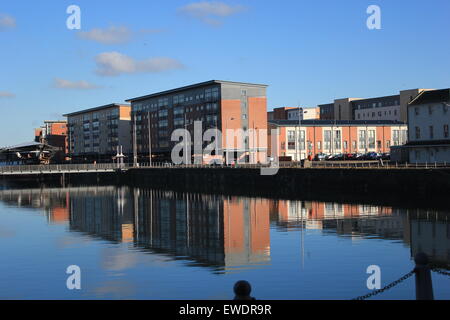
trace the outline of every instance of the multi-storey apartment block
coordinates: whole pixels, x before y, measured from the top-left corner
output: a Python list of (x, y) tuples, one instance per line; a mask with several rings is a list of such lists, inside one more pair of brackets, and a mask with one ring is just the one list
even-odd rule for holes
[(126, 155), (130, 155), (132, 150), (131, 147), (131, 138), (130, 134), (131, 130), (130, 122), (131, 118), (130, 113), (131, 109), (129, 105), (117, 104), (111, 104), (72, 113), (64, 115), (68, 118), (69, 156), (76, 160), (104, 161), (108, 162), (112, 161), (112, 157), (116, 155), (119, 147), (121, 147), (121, 151)]
[[(234, 138), (227, 138), (227, 130), (247, 132), (251, 129), (263, 131), (267, 131), (267, 112), (266, 85), (214, 80), (126, 100), (131, 103), (133, 122), (133, 137), (137, 162), (148, 162), (151, 153), (152, 158), (169, 160), (174, 146), (180, 142), (171, 140), (173, 130), (185, 128), (194, 140), (194, 128), (195, 122), (202, 122), (202, 131), (204, 132), (208, 129), (218, 129), (222, 134), (222, 141), (219, 140), (218, 154), (212, 154), (222, 160), (229, 159), (241, 160), (251, 162), (266, 161), (267, 139), (250, 139), (243, 134), (239, 134)], [(192, 153), (194, 159), (203, 156)], [(203, 157), (201, 161), (210, 161)]]
[[(355, 120), (351, 121), (335, 120), (306, 120), (302, 121), (278, 120), (269, 121), (269, 134), (271, 135), (273, 129), (278, 129), (278, 155), (282, 157), (289, 157), (295, 161), (303, 160), (321, 153), (330, 154), (353, 153), (363, 153), (374, 152), (385, 153), (390, 152), (390, 147), (404, 145), (407, 141), (407, 126), (405, 123), (391, 120), (381, 121), (361, 121)], [(275, 155), (275, 150), (270, 150), (271, 154)], [(268, 144), (271, 145), (271, 139)]]
[(424, 163), (445, 162), (450, 163), (450, 89), (441, 89), (443, 90), (427, 91), (422, 93), (408, 105), (408, 119), (409, 141), (406, 147), (409, 151), (409, 160), (413, 163)]

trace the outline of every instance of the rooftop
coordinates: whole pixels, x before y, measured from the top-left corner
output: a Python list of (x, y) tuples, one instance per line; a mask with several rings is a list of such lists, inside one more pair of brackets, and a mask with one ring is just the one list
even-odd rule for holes
[(65, 114), (62, 116), (68, 117), (91, 112), (98, 111), (115, 107), (129, 106), (131, 105), (123, 104), (114, 103), (110, 104), (93, 108), (83, 110), (67, 114)]
[(419, 105), (431, 103), (448, 102), (450, 102), (450, 89), (439, 89), (441, 90), (425, 91), (421, 93), (414, 99), (408, 104), (410, 105)]
[(67, 120), (44, 120), (44, 124), (48, 124), (61, 123), (67, 123)]
[(370, 126), (393, 125), (406, 125), (406, 123), (404, 122), (393, 120), (304, 120), (300, 121), (294, 120), (269, 120), (269, 123), (279, 126), (330, 126)]
[(246, 83), (240, 82), (235, 82), (219, 80), (211, 80), (204, 82), (195, 84), (181, 87), (148, 95), (146, 95), (126, 100), (124, 101), (129, 102), (133, 102), (147, 99), (159, 96), (170, 94), (187, 90), (214, 84), (223, 84), (240, 85), (260, 87), (264, 87), (265, 89), (269, 85), (261, 84)]

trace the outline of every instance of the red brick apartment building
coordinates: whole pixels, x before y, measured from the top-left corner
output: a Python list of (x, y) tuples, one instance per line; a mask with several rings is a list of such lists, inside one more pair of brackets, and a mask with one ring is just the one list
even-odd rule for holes
[(278, 129), (278, 155), (282, 157), (291, 157), (293, 161), (303, 160), (321, 153), (327, 154), (358, 153), (377, 152), (381, 153), (390, 152), (391, 146), (399, 146), (405, 144), (407, 139), (407, 125), (403, 122), (388, 120), (381, 121), (335, 120), (306, 120), (302, 121), (278, 120), (269, 121), (269, 136), (268, 140), (270, 153), (273, 155), (271, 136), (273, 130)]
[[(242, 136), (226, 139), (226, 132), (230, 129), (235, 130), (240, 129), (244, 131), (251, 129), (267, 131), (267, 104), (266, 91), (267, 85), (213, 80), (191, 85), (183, 87), (130, 99), (132, 114), (132, 121), (136, 128), (136, 150), (138, 161), (148, 162), (150, 152), (153, 158), (170, 160), (171, 151), (178, 142), (170, 141), (173, 130), (186, 128), (194, 138), (194, 123), (202, 120), (203, 132), (209, 129), (219, 129), (222, 133), (222, 142), (219, 147), (218, 158), (239, 159), (247, 158), (247, 161), (253, 163), (265, 161), (267, 157), (267, 139), (261, 139), (246, 139)], [(151, 140), (151, 148), (148, 147)], [(205, 146), (210, 143), (204, 143)]]

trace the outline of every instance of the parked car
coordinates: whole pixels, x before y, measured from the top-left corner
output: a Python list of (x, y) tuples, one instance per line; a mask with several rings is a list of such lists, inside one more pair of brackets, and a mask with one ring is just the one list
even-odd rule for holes
[(391, 157), (390, 153), (384, 153), (381, 155), (381, 159), (383, 160), (390, 161), (391, 159)]
[(343, 161), (344, 159), (344, 154), (335, 154), (335, 156), (334, 154), (330, 160), (335, 161)]
[(344, 160), (355, 160), (356, 154), (352, 153), (348, 153), (344, 154)]
[(364, 160), (377, 160), (381, 159), (381, 154), (380, 154), (376, 152), (370, 152), (364, 155)]
[(322, 161), (326, 160), (327, 155), (323, 153), (320, 153), (316, 154), (313, 160), (316, 161)]

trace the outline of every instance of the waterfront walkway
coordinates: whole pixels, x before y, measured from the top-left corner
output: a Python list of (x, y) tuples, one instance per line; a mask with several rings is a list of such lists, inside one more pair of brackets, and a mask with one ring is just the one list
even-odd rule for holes
[[(245, 169), (260, 169), (264, 167), (268, 167), (267, 165), (253, 164), (239, 164), (231, 166), (217, 165), (176, 165), (164, 163), (160, 163), (150, 166), (147, 164), (141, 164), (135, 167), (131, 164), (121, 164), (110, 163), (106, 164), (72, 164), (50, 165), (22, 165), (0, 166), (0, 176), (56, 174), (93, 173), (104, 173), (120, 171), (126, 171), (131, 168), (138, 169), (158, 168), (159, 169), (169, 168), (186, 169), (193, 168), (217, 169), (222, 168)], [(302, 165), (299, 163), (280, 163), (276, 168), (290, 168), (335, 169), (450, 169), (450, 163), (436, 163), (410, 164), (390, 162), (370, 161), (323, 161), (319, 162), (308, 162)]]
[(5, 166), (0, 166), (0, 175), (6, 176), (9, 175), (29, 175), (52, 174), (89, 173), (114, 172), (118, 170), (126, 170), (130, 167), (126, 164), (119, 166), (116, 164), (64, 164), (62, 165), (27, 165)]

